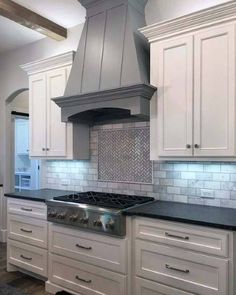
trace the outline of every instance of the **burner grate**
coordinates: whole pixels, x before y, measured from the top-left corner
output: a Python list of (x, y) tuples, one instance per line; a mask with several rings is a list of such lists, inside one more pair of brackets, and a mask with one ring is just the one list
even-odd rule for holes
[(67, 202), (79, 203), (97, 206), (100, 207), (111, 208), (120, 209), (124, 209), (140, 204), (145, 203), (149, 201), (153, 201), (153, 198), (150, 197), (136, 196), (117, 194), (106, 193), (94, 192), (86, 192), (82, 193), (77, 193), (65, 196), (62, 196), (54, 198), (54, 200), (62, 201)]

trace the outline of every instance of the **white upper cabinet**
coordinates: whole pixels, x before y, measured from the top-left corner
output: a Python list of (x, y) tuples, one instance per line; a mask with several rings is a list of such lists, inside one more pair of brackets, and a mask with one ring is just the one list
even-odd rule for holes
[(193, 94), (193, 39), (191, 35), (187, 37), (179, 38), (174, 40), (170, 40), (155, 44), (154, 47), (159, 58), (155, 59), (157, 64), (156, 68), (157, 72), (158, 97), (159, 123), (158, 125), (159, 137), (158, 143), (159, 145), (159, 156), (192, 156), (192, 122), (193, 118), (192, 114)]
[(73, 52), (69, 52), (58, 56), (47, 59), (22, 66), (23, 69), (26, 70), (29, 76), (30, 102), (30, 112), (29, 116), (30, 128), (30, 156), (34, 157), (54, 159), (89, 159), (89, 147), (82, 143), (85, 135), (84, 128), (89, 128), (87, 127), (76, 124), (61, 122), (61, 110), (52, 99), (56, 97), (63, 96), (64, 92), (71, 68), (73, 57)]
[(195, 146), (194, 153), (197, 156), (235, 156), (235, 79), (235, 24), (204, 30), (194, 35), (194, 100), (194, 142)]
[(30, 145), (30, 157), (42, 157), (46, 156), (46, 145), (47, 147), (46, 138), (46, 130), (47, 132), (46, 125), (46, 104), (47, 99), (46, 94), (46, 77), (44, 73), (39, 73), (29, 77), (29, 97), (30, 95), (29, 104), (29, 109), (30, 117), (29, 115)]
[(66, 82), (67, 72), (67, 68), (53, 70), (47, 73), (47, 156), (59, 156), (66, 157), (67, 140), (66, 142), (67, 134), (67, 128), (66, 123), (61, 122), (61, 110), (50, 98), (62, 96), (64, 93)]
[(151, 83), (158, 88), (157, 95), (151, 100), (151, 159), (191, 159), (212, 160), (216, 159), (234, 160), (236, 155), (236, 140), (235, 136), (236, 130), (235, 91), (236, 83), (235, 66), (236, 58), (235, 37), (236, 15), (236, 2), (232, 1), (214, 7), (175, 19), (141, 29), (142, 33), (148, 38), (151, 44)]

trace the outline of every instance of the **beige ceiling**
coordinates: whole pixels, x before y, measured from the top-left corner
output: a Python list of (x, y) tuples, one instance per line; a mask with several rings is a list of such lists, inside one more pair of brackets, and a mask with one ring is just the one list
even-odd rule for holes
[[(80, 4), (77, 0), (13, 0), (21, 5), (26, 7), (43, 16), (67, 28), (73, 27), (83, 22), (85, 18), (85, 10)], [(34, 31), (24, 27), (12, 21), (0, 16), (0, 53), (23, 46), (23, 45), (34, 42), (41, 39), (46, 37)]]

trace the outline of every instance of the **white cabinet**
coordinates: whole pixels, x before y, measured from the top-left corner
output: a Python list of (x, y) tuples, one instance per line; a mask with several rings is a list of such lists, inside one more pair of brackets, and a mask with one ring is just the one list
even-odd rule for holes
[(61, 110), (51, 99), (51, 98), (63, 95), (66, 84), (67, 78), (69, 75), (70, 68), (66, 67), (30, 76), (30, 126), (31, 142), (30, 155), (33, 157), (67, 157), (67, 135), (67, 128), (71, 128), (70, 124), (68, 124), (61, 122)]
[[(131, 274), (130, 235), (122, 239), (114, 237), (110, 237), (95, 233), (86, 231), (82, 231), (78, 229), (66, 226), (54, 224), (49, 224), (49, 278), (46, 284), (46, 291), (55, 294), (59, 291), (77, 292), (82, 295), (93, 295), (97, 294), (110, 295), (130, 295), (131, 282), (130, 278)], [(127, 232), (130, 233), (130, 228)]]
[(230, 25), (204, 30), (199, 32), (194, 35), (194, 122), (194, 143), (198, 146), (194, 150), (195, 156), (235, 156), (235, 134), (236, 130), (235, 125), (235, 83), (236, 79), (235, 74), (235, 23)]
[(235, 262), (234, 249), (235, 234), (233, 232), (179, 223), (142, 218), (137, 217), (133, 219), (133, 226), (134, 238), (133, 242), (135, 255), (134, 256), (134, 279), (136, 288), (135, 295), (160, 295), (174, 295), (178, 294), (183, 295), (197, 294), (202, 295), (234, 295), (236, 288), (235, 282), (232, 278), (234, 277)]
[(23, 200), (9, 198), (7, 203), (8, 205), (8, 222), (7, 229), (8, 227), (7, 254), (7, 267), (8, 271), (16, 271), (25, 270), (33, 274), (36, 274), (46, 278), (48, 271), (48, 223), (46, 219), (47, 217), (47, 208), (45, 204), (40, 202)]
[(141, 30), (151, 43), (151, 83), (158, 88), (157, 96), (153, 97), (151, 104), (151, 160), (162, 159), (166, 160), (175, 158), (182, 159), (233, 159), (236, 155), (236, 140), (235, 135), (236, 131), (235, 88), (236, 83), (235, 66), (236, 53), (235, 42), (235, 28), (236, 24), (228, 15), (230, 9), (236, 9), (236, 3), (230, 3), (211, 8), (162, 23), (149, 26)]
[(154, 44), (153, 49), (157, 55), (153, 59), (154, 64), (153, 67), (157, 71), (158, 83), (158, 104), (159, 122), (158, 120), (159, 134), (158, 140), (159, 146), (159, 156), (192, 156), (192, 149), (187, 147), (192, 144), (192, 126), (193, 116), (192, 112), (193, 100), (193, 37), (189, 36), (177, 39), (165, 41), (163, 42)]
[(89, 159), (89, 147), (84, 144), (85, 134), (84, 129), (89, 127), (76, 124), (61, 122), (61, 110), (54, 102), (52, 98), (63, 96), (73, 60), (73, 53), (71, 52), (51, 58), (22, 66), (23, 69), (26, 70), (29, 76), (30, 104), (30, 114), (29, 118), (30, 122), (30, 156), (34, 157), (54, 159)]
[(16, 119), (15, 129), (16, 127), (15, 134), (15, 143), (16, 155), (28, 155), (29, 153), (29, 131), (28, 133), (29, 127), (29, 120), (19, 119), (17, 121)]
[(44, 72), (39, 74), (33, 75), (29, 77), (30, 101), (29, 99), (30, 115), (30, 157), (41, 157), (46, 156), (46, 145), (47, 147), (46, 138), (46, 76)]

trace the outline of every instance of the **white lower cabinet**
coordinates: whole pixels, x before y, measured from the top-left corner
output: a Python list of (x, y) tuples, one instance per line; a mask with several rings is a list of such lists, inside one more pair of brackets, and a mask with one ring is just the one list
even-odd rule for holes
[(28, 271), (35, 274), (39, 275), (43, 277), (47, 277), (47, 254), (48, 256), (47, 250), (36, 247), (23, 243), (8, 239), (8, 263)]
[(128, 248), (130, 243), (129, 236), (123, 239), (114, 237), (107, 236), (64, 226), (53, 224), (49, 224), (49, 271), (48, 280), (46, 284), (46, 290), (51, 293), (55, 294), (59, 291), (65, 290), (72, 294), (89, 295), (130, 295), (129, 290), (129, 277), (131, 273), (129, 266)]
[(164, 285), (151, 281), (146, 280), (138, 277), (135, 277), (135, 295), (195, 295), (195, 294), (183, 291)]
[(92, 265), (71, 259), (55, 255), (49, 254), (49, 279), (51, 282), (70, 290), (77, 292), (79, 292), (79, 294), (94, 295), (102, 294), (107, 295), (119, 295), (126, 294), (126, 276), (122, 275), (100, 268), (96, 267)]
[(45, 204), (40, 202), (15, 199), (10, 197), (8, 200), (8, 227), (7, 254), (7, 267), (8, 271), (25, 271), (30, 274), (39, 276), (47, 279), (48, 267), (48, 223), (46, 219), (47, 213), (47, 208)]
[(234, 247), (235, 233), (228, 231), (215, 229), (172, 222), (162, 221), (145, 218), (134, 218), (133, 221), (133, 258), (133, 281), (135, 285), (135, 290), (132, 295), (236, 295), (236, 286), (234, 280), (234, 270), (235, 260)]
[(135, 244), (135, 266), (136, 274), (141, 277), (159, 282), (170, 286), (197, 294), (208, 295), (224, 295), (228, 294), (227, 286), (228, 270), (228, 260), (218, 258), (204, 255), (181, 249), (176, 249), (166, 246), (137, 240)]

